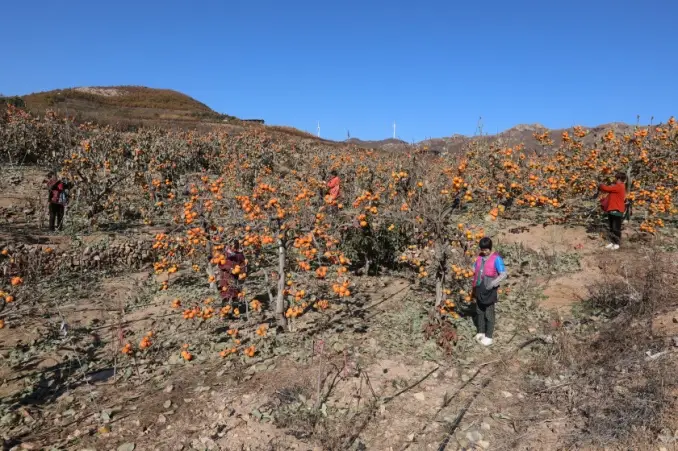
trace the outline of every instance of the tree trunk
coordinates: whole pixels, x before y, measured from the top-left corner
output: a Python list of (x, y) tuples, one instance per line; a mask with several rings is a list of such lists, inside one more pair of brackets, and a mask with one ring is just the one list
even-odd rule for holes
[(210, 290), (213, 290), (218, 291), (217, 286), (217, 273), (215, 270), (214, 266), (210, 263), (209, 264), (208, 262), (206, 271), (209, 279), (213, 278), (209, 285)]
[(437, 310), (441, 305), (443, 300), (444, 273), (441, 278), (438, 273), (436, 276), (436, 301), (435, 305)]
[[(210, 290), (214, 290), (218, 292), (218, 267), (212, 263), (213, 255), (213, 244), (211, 238), (207, 240), (206, 252), (207, 256), (206, 271), (209, 278), (213, 278), (213, 280), (210, 284)], [(207, 222), (203, 220), (202, 224), (204, 232), (209, 234), (209, 227)]]
[(285, 301), (284, 297), (285, 285), (286, 249), (284, 239), (280, 239), (278, 251), (279, 252), (278, 271), (279, 277), (277, 287), (275, 312), (278, 325), (282, 327), (287, 327), (287, 319), (285, 316)]
[(630, 193), (633, 187), (632, 165), (633, 164), (629, 164), (629, 165), (626, 171), (627, 180), (626, 183), (626, 187), (627, 193)]
[(371, 261), (369, 257), (366, 257), (365, 263), (364, 267), (359, 270), (360, 274), (365, 276), (369, 276), (370, 273)]
[(435, 306), (437, 311), (442, 303), (444, 295), (444, 289), (447, 267), (447, 253), (443, 245), (437, 242), (435, 249), (435, 256), (437, 264), (436, 267), (436, 301)]

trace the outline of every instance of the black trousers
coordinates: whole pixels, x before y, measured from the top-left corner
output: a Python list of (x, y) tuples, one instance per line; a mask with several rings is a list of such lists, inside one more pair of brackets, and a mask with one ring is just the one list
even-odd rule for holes
[(492, 338), (496, 319), (495, 314), (495, 304), (485, 306), (481, 305), (476, 302), (476, 311), (473, 319), (476, 327), (477, 333), (482, 333), (488, 338)]
[(64, 205), (53, 203), (49, 203), (49, 227), (51, 231), (60, 230), (62, 226), (65, 208)]
[(608, 213), (609, 232), (611, 242), (614, 244), (619, 245), (621, 241), (623, 216), (613, 215), (615, 214)]

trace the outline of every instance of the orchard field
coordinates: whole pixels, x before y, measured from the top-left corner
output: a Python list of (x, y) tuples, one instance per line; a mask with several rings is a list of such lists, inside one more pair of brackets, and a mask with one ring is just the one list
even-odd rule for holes
[[(545, 129), (534, 134), (538, 147), (473, 140), (462, 153), (436, 155), (422, 145), (397, 154), (250, 127), (239, 132), (179, 132), (145, 128), (131, 134), (50, 114), (38, 118), (11, 106), (0, 114), (0, 293), (0, 428), (6, 449), (527, 449), (598, 448), (653, 449), (675, 446), (677, 377), (673, 335), (678, 335), (675, 275), (678, 126), (675, 119), (622, 134), (611, 129), (596, 137), (580, 126), (563, 132), (557, 144)], [(484, 349), (472, 340), (470, 281), (479, 239), (490, 236), (509, 267), (509, 278), (501, 290), (496, 344)], [(597, 186), (620, 171), (627, 173), (634, 214), (624, 226), (624, 247), (616, 253), (603, 250), (605, 225), (597, 198)], [(42, 182), (50, 169), (74, 183), (62, 232), (46, 232), (46, 191)], [(241, 243), (247, 262), (233, 269), (238, 298), (230, 304), (220, 301), (218, 267), (235, 238)], [(330, 197), (326, 186), (332, 170), (342, 179), (339, 198)]]

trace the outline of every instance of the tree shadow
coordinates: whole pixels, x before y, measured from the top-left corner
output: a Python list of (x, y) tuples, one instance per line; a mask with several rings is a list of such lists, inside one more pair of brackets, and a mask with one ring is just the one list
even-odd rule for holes
[[(26, 379), (32, 380), (30, 386), (13, 396), (3, 399), (14, 411), (20, 407), (37, 406), (53, 403), (65, 392), (94, 381), (100, 381), (109, 378), (102, 375), (102, 369), (88, 371), (87, 363), (95, 361), (102, 363), (100, 352), (105, 348), (105, 343), (101, 340), (90, 341), (83, 351), (78, 348), (79, 339), (90, 336), (91, 330), (83, 327), (70, 329), (68, 333), (71, 338), (68, 343), (64, 343), (57, 349), (66, 349), (74, 352), (76, 357), (66, 356), (63, 361), (27, 374), (23, 373), (35, 370), (43, 360), (37, 357), (12, 368), (17, 373), (22, 373), (13, 380)], [(17, 346), (19, 350), (28, 351), (32, 347), (22, 343)], [(54, 333), (44, 336), (42, 342), (54, 340)], [(39, 346), (38, 342), (32, 346)]]
[(114, 232), (137, 231), (144, 230), (150, 227), (142, 222), (124, 221), (119, 222), (113, 222), (99, 223), (97, 226), (99, 231), (106, 232)]
[(332, 318), (307, 328), (300, 329), (299, 332), (305, 332), (309, 337), (313, 337), (332, 328), (335, 333), (341, 333), (348, 329), (358, 334), (364, 334), (368, 332), (370, 327), (370, 320), (377, 314), (371, 314), (374, 308), (384, 303), (411, 287), (406, 285), (399, 290), (384, 297), (377, 302), (367, 305), (367, 298), (364, 296), (357, 296), (352, 300), (348, 300), (343, 304), (347, 307)]
[(27, 223), (8, 223), (6, 224), (0, 224), (0, 236), (4, 235), (8, 235), (9, 240), (16, 243), (23, 243), (31, 245), (42, 244), (46, 244), (51, 241), (49, 234), (51, 233), (48, 228), (43, 228)]
[(587, 233), (592, 234), (599, 234), (608, 231), (608, 226), (607, 222), (599, 218), (591, 218), (585, 225)]

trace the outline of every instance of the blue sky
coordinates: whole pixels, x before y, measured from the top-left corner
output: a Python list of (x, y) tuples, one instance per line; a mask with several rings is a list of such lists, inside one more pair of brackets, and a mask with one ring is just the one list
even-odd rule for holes
[(3, 67), (0, 71), (0, 93), (13, 95), (74, 86), (139, 85), (176, 89), (192, 96), (221, 112), (244, 118), (262, 118), (272, 124), (290, 125), (314, 133), (319, 119), (322, 137), (344, 139), (349, 130), (353, 138), (376, 139), (390, 137), (395, 119), (399, 137), (408, 141), (455, 134), (473, 134), (482, 115), (485, 132), (494, 133), (521, 123), (540, 123), (553, 128), (623, 121), (665, 120), (678, 112), (677, 1), (666, 0), (644, 3), (635, 0), (541, 1), (512, 0), (458, 1), (376, 1), (193, 1), (37, 1), (2, 1)]

